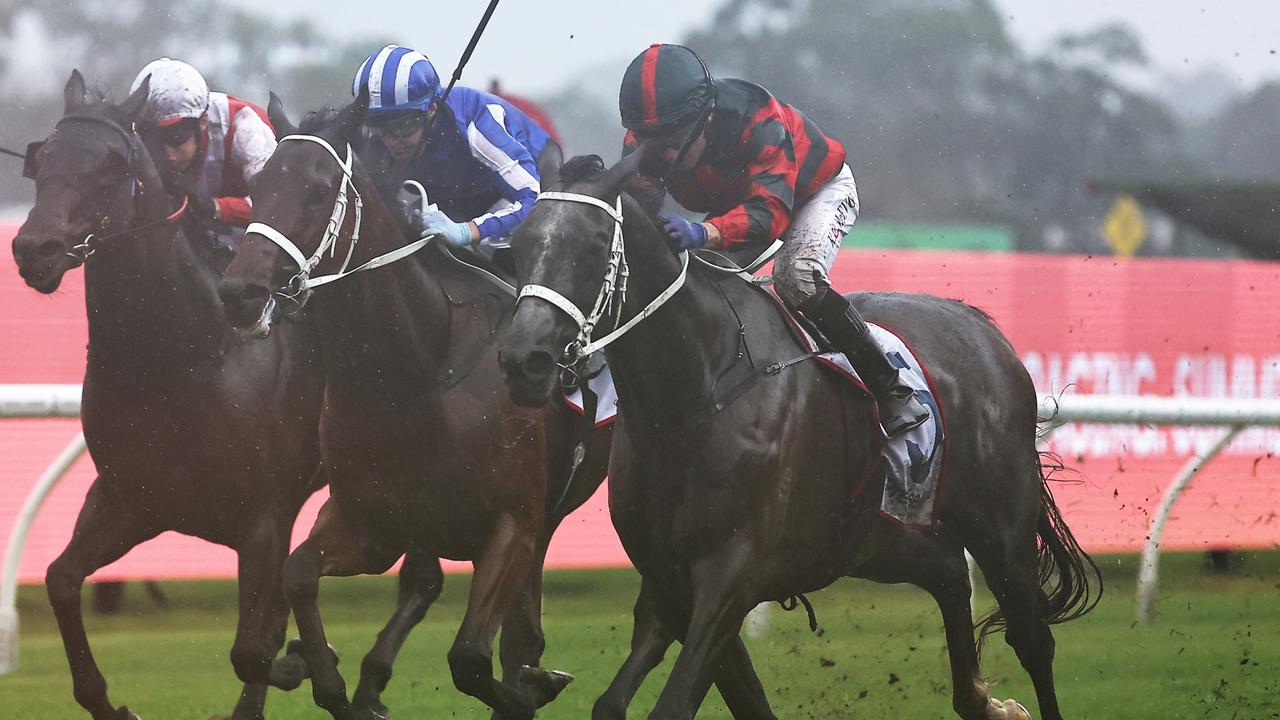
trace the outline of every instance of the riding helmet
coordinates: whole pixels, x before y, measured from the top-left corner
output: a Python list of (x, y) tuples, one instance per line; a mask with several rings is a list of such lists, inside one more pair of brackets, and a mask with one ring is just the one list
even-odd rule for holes
[(422, 54), (411, 49), (389, 44), (365, 60), (354, 76), (352, 90), (353, 96), (358, 95), (362, 88), (367, 88), (369, 95), (369, 111), (372, 116), (405, 111), (425, 111), (440, 93), (441, 87), (439, 78), (431, 62)]
[(162, 57), (147, 64), (138, 74), (131, 85), (130, 92), (136, 92), (146, 77), (151, 76), (148, 97), (138, 119), (144, 125), (167, 126), (188, 119), (195, 119), (204, 115), (209, 105), (209, 91), (205, 79), (194, 67), (185, 62)]
[(643, 134), (659, 134), (689, 122), (703, 112), (714, 99), (715, 88), (713, 79), (701, 57), (685, 46), (669, 44), (653, 44), (632, 61), (625, 72), (620, 89), (619, 103), (622, 123), (624, 127)]

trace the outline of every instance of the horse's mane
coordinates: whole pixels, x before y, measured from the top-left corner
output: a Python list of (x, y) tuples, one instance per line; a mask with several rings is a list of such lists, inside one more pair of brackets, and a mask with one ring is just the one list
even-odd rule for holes
[(333, 123), (341, 109), (333, 107), (327, 107), (307, 112), (298, 124), (297, 132), (307, 134), (314, 134), (324, 129)]

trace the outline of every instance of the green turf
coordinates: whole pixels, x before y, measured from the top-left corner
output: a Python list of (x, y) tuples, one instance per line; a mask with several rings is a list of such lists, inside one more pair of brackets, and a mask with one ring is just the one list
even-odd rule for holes
[[(1280, 553), (1249, 554), (1232, 575), (1207, 574), (1198, 555), (1167, 555), (1163, 562), (1157, 621), (1145, 626), (1133, 622), (1134, 557), (1101, 557), (1108, 583), (1106, 598), (1095, 614), (1056, 629), (1058, 694), (1069, 718), (1216, 718), (1250, 720), (1280, 716)], [(952, 718), (948, 668), (938, 615), (929, 597), (915, 589), (847, 581), (812, 597), (825, 633), (819, 638), (808, 632), (803, 613), (773, 613), (771, 631), (749, 643), (776, 712), (782, 718)], [(203, 720), (228, 713), (240, 691), (227, 660), (235, 619), (234, 585), (226, 582), (166, 583), (170, 607), (157, 609), (133, 585), (122, 616), (88, 618), (91, 639), (116, 703), (126, 703), (146, 720)], [(587, 718), (592, 702), (621, 663), (627, 648), (636, 576), (628, 571), (548, 573), (544, 622), (548, 643), (544, 665), (572, 672), (578, 679), (540, 718)], [(449, 576), (444, 595), (406, 645), (385, 698), (396, 718), (489, 718), (486, 709), (452, 689), (444, 656), (460, 618), (468, 577)], [(5, 716), (34, 720), (84, 717), (74, 702), (61, 645), (41, 588), (27, 587), (20, 593), (22, 667), (0, 681)], [(341, 667), (353, 689), (360, 656), (390, 611), (395, 586), (391, 577), (324, 580), (321, 599), (332, 641), (344, 653)], [(1010, 650), (999, 637), (990, 644), (983, 666), (999, 697), (1018, 697), (1038, 716), (1030, 684)], [(272, 693), (266, 710), (272, 720), (322, 717), (305, 685), (297, 693)], [(641, 690), (630, 716), (644, 717), (656, 697), (675, 650)], [(698, 717), (727, 718), (723, 705), (713, 691)]]

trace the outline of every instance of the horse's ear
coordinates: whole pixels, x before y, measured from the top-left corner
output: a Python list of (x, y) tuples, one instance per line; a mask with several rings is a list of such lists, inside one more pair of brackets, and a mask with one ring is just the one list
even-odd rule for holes
[(277, 141), (286, 136), (295, 132), (296, 128), (288, 117), (281, 100), (274, 92), (269, 92), (269, 102), (267, 108), (268, 118), (275, 132)]
[(151, 78), (149, 73), (143, 80), (135, 91), (118, 106), (118, 111), (130, 122), (134, 122), (138, 114), (146, 103), (148, 97)]
[(549, 139), (539, 157), (535, 160), (539, 175), (540, 187), (545, 188), (559, 182), (559, 170), (563, 162), (563, 152), (558, 143)]
[(606, 171), (600, 182), (600, 186), (604, 191), (605, 197), (611, 197), (620, 193), (624, 184), (637, 174), (639, 170), (642, 152), (636, 151), (628, 155)]
[(64, 112), (69, 113), (83, 105), (86, 97), (86, 88), (84, 78), (78, 70), (74, 68), (64, 88)]
[(337, 117), (337, 126), (342, 137), (350, 140), (357, 135), (360, 128), (364, 125), (368, 115), (369, 103), (369, 92), (367, 86), (362, 86), (354, 101), (342, 110)]

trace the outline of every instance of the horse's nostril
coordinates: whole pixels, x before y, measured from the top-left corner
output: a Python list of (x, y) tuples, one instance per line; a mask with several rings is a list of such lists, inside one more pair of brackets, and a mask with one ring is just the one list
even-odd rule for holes
[(37, 249), (38, 254), (42, 259), (47, 259), (64, 253), (65, 249), (61, 243), (55, 240), (47, 240), (39, 245)]
[(551, 375), (555, 368), (555, 360), (549, 353), (542, 351), (532, 351), (521, 361), (521, 368), (525, 376), (532, 380), (542, 380)]

